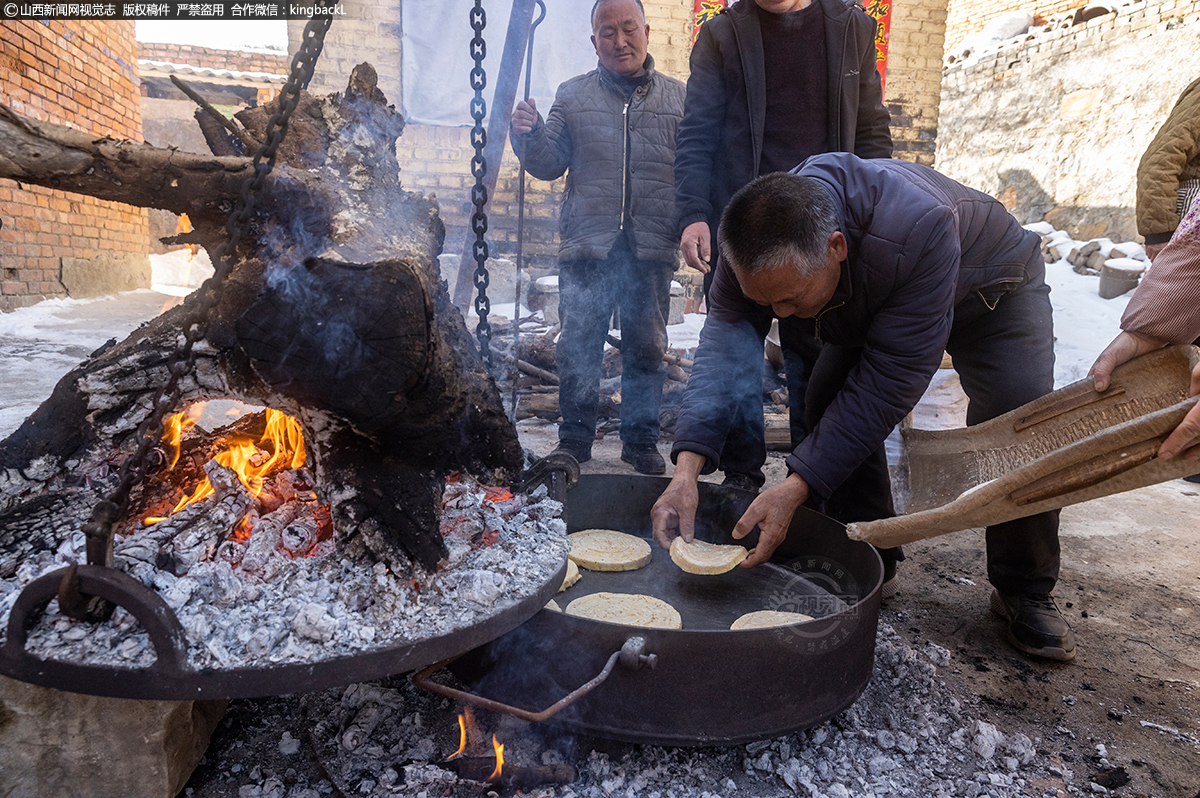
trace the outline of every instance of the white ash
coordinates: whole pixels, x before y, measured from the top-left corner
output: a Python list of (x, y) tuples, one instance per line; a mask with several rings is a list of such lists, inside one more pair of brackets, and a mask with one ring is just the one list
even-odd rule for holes
[[(255, 535), (245, 547), (230, 541), (218, 548), (206, 538), (193, 542), (209, 553), (180, 576), (154, 567), (166, 540), (158, 528), (176, 516), (117, 542), (116, 565), (158, 592), (177, 615), (189, 642), (188, 661), (192, 668), (259, 667), (292, 662), (313, 662), (422, 641), (473, 625), (536, 593), (562, 567), (568, 548), (561, 504), (547, 497), (545, 489), (493, 503), (483, 488), (465, 477), (447, 485), (442, 527), (452, 553), (436, 573), (401, 580), (380, 563), (342, 558), (329, 541), (322, 541), (305, 557), (292, 558), (284, 551), (284, 529), (296, 519), (272, 526), (268, 533), (280, 544), (264, 557), (251, 556)], [(104, 625), (77, 622), (58, 613), (54, 602), (31, 631), (27, 648), (34, 655), (80, 663), (144, 667), (155, 658), (149, 640), (135, 620), (120, 610)], [(27, 557), (11, 579), (0, 580), (0, 635), (4, 634), (12, 605), (22, 588), (40, 575), (86, 558), (83, 534), (77, 528), (66, 532), (56, 548)], [(198, 502), (209, 508), (237, 494), (237, 490)]]
[[(1053, 765), (1023, 733), (1008, 733), (973, 715), (951, 694), (927, 654), (907, 646), (889, 625), (880, 623), (872, 681), (857, 703), (828, 722), (803, 732), (740, 746), (698, 749), (626, 746), (624, 755), (548, 748), (539, 728), (503, 717), (497, 735), (505, 745), (505, 761), (527, 766), (574, 760), (579, 776), (573, 785), (539, 787), (527, 794), (548, 798), (710, 798), (741, 796), (828, 798), (911, 796), (922, 798), (1005, 798), (1055, 796), (1059, 789), (1072, 795), (1085, 794), (1088, 784), (1072, 785), (1070, 772)], [(391, 690), (376, 683), (311, 695), (310, 716), (319, 718), (311, 735), (325, 770), (346, 794), (377, 796), (436, 796), (458, 792), (466, 783), (436, 763), (451, 753), (458, 736), (455, 704), (395, 679)], [(377, 698), (390, 710), (368, 739), (348, 750), (338, 737), (355, 715)], [(437, 751), (430, 736), (449, 742)]]

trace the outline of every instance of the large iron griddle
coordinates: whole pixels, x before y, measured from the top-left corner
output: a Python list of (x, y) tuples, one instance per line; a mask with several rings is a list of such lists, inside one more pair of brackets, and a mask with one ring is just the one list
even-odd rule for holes
[[(774, 737), (820, 723), (852, 704), (871, 678), (883, 566), (873, 547), (848, 540), (843, 525), (804, 507), (796, 512), (787, 538), (769, 564), (712, 578), (682, 573), (656, 545), (651, 564), (639, 571), (616, 573), (583, 571), (580, 583), (555, 598), (563, 606), (572, 598), (598, 591), (645, 593), (667, 600), (682, 614), (683, 630), (631, 627), (544, 610), (520, 627), (451, 664), (452, 670), (486, 700), (524, 708), (548, 707), (606, 669), (608, 678), (552, 717), (552, 721), (572, 732), (631, 742), (683, 746), (741, 743)], [(669, 482), (664, 479), (615, 475), (585, 475), (567, 497), (568, 531), (605, 527), (650, 538), (650, 507)], [(733, 542), (728, 533), (754, 496), (745, 492), (701, 483), (696, 537), (713, 542)], [(786, 627), (730, 631), (729, 624), (742, 613), (765, 609), (805, 612), (817, 619)], [(613, 667), (618, 650), (636, 654), (618, 659), (625, 667)], [(740, 542), (753, 547), (755, 536)]]

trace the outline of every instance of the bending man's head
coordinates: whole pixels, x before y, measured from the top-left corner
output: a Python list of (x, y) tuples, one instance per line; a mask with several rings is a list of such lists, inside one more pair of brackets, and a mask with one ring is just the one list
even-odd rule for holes
[(771, 306), (778, 316), (813, 316), (827, 303), (837, 285), (841, 262), (847, 255), (846, 239), (838, 229), (839, 218), (829, 191), (818, 180), (786, 173), (773, 173), (756, 179), (736, 193), (723, 213), (719, 229), (719, 242), (722, 258), (732, 267), (745, 295), (757, 303)]

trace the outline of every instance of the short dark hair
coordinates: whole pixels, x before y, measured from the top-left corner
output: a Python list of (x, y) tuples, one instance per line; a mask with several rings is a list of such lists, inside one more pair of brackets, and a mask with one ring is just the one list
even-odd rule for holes
[[(598, 8), (602, 5), (613, 0), (596, 0), (591, 11), (590, 20), (593, 31), (595, 28), (595, 19)], [(640, 12), (644, 23), (646, 21), (646, 15), (642, 0), (633, 0)]]
[(719, 227), (719, 244), (722, 255), (733, 267), (746, 274), (752, 274), (790, 262), (796, 262), (803, 277), (809, 277), (827, 267), (825, 255), (830, 237), (839, 228), (839, 218), (828, 189), (817, 179), (779, 172), (760, 176), (737, 192), (723, 212)]

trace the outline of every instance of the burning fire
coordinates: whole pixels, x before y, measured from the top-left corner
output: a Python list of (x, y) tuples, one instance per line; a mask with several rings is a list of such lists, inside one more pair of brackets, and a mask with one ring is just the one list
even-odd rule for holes
[[(281, 412), (269, 408), (265, 410), (266, 428), (262, 436), (256, 440), (248, 436), (239, 436), (228, 440), (226, 449), (216, 454), (214, 458), (219, 464), (233, 469), (242, 483), (255, 498), (260, 495), (265, 477), (278, 470), (301, 468), (305, 463), (306, 457), (301, 427), (295, 419)], [(196, 422), (189, 411), (175, 414), (165, 421), (163, 441), (172, 453), (171, 468), (179, 461), (182, 433)], [(156, 523), (213, 494), (211, 483), (206, 477), (190, 495), (185, 495), (166, 516), (145, 518), (146, 525)], [(249, 532), (244, 521), (234, 533), (240, 537), (248, 537)]]
[[(482, 735), (475, 720), (472, 709), (468, 706), (459, 714), (458, 719), (460, 731), (460, 746), (454, 753), (447, 757), (447, 761), (463, 756), (474, 757), (486, 757), (486, 750)], [(492, 738), (492, 746), (496, 764), (492, 772), (487, 778), (487, 782), (498, 783), (502, 775), (504, 760), (504, 747), (493, 733)]]
[(504, 749), (504, 745), (498, 743), (495, 735), (493, 733), (492, 740), (496, 762), (495, 768), (488, 778), (488, 782), (500, 781), (504, 760), (503, 753)]

